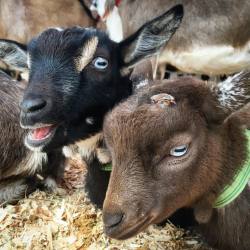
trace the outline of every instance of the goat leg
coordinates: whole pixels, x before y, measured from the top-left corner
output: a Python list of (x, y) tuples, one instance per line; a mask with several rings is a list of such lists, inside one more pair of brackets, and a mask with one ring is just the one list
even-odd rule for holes
[(15, 203), (22, 198), (34, 191), (36, 187), (36, 185), (34, 185), (34, 179), (32, 178), (11, 178), (1, 181), (0, 186), (0, 205), (3, 205), (11, 203)]
[(57, 150), (53, 150), (52, 152), (48, 153), (48, 161), (47, 166), (48, 167), (43, 170), (42, 175), (44, 178), (44, 180), (42, 180), (40, 185), (39, 188), (44, 189), (50, 192), (56, 192), (57, 188), (57, 183), (60, 182), (63, 177), (65, 165), (65, 157), (63, 154), (61, 149)]

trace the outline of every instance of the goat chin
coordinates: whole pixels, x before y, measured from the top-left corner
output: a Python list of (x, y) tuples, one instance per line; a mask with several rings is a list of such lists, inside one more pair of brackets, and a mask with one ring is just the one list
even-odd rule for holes
[[(173, 80), (156, 81), (153, 86), (146, 86), (129, 98), (115, 107), (106, 117), (103, 128), (104, 134), (108, 148), (112, 153), (112, 173), (103, 207), (103, 220), (109, 236), (120, 239), (124, 239), (138, 233), (141, 229), (168, 216), (180, 208), (188, 207), (194, 210), (194, 215), (200, 229), (209, 243), (213, 246), (220, 249), (250, 249), (250, 224), (245, 225), (250, 218), (249, 210), (250, 204), (250, 185), (246, 183), (249, 171), (249, 158), (250, 132), (244, 130), (249, 120), (250, 72), (242, 72), (219, 83), (211, 82), (205, 82), (193, 77), (184, 77)], [(230, 203), (221, 208), (216, 208), (216, 200), (228, 185), (238, 190), (245, 189)], [(242, 187), (232, 185), (235, 181), (242, 177)], [(147, 221), (140, 221), (144, 216)]]

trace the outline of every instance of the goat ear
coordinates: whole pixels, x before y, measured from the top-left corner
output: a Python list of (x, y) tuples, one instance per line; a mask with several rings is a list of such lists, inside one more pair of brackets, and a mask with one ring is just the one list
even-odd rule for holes
[(179, 26), (182, 20), (183, 14), (183, 9), (182, 5), (177, 5), (162, 15), (145, 24), (134, 34), (125, 40), (120, 43), (119, 45), (124, 66), (128, 67), (132, 66), (142, 59), (146, 58), (159, 53), (160, 49), (163, 48), (175, 32)]
[(233, 114), (228, 117), (227, 121), (229, 121), (235, 124), (239, 124), (246, 128), (250, 130), (250, 101), (249, 103), (244, 106), (244, 107), (239, 110), (235, 112), (233, 112)]
[(208, 122), (213, 123), (222, 123), (228, 118), (243, 107), (250, 102), (250, 72), (241, 72), (217, 84), (209, 84), (209, 88), (212, 93), (213, 98), (206, 97), (204, 102), (202, 106), (202, 110), (207, 118)]
[(23, 71), (27, 71), (28, 67), (27, 62), (27, 50), (26, 45), (10, 40), (0, 39), (0, 60), (1, 60), (11, 68), (11, 69), (23, 72)]

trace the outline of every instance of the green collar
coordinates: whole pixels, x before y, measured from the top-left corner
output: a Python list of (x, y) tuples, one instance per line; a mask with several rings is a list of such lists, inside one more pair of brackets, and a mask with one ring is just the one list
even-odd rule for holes
[[(246, 135), (248, 139), (248, 152), (249, 156), (241, 170), (236, 175), (232, 184), (225, 187), (224, 189), (215, 202), (214, 206), (212, 207), (217, 208), (221, 208), (229, 204), (230, 203), (239, 196), (247, 184), (250, 179), (250, 130), (246, 130)], [(112, 172), (112, 163), (107, 163), (102, 166), (102, 171)]]
[(244, 166), (242, 168), (237, 174), (234, 179), (233, 183), (225, 187), (224, 189), (215, 202), (214, 206), (212, 207), (217, 208), (221, 208), (229, 204), (230, 203), (239, 196), (246, 186), (248, 182), (250, 179), (250, 130), (246, 130), (246, 134), (248, 141), (248, 153), (249, 155), (245, 162)]
[(108, 164), (104, 164), (101, 168), (102, 172), (103, 171), (111, 172), (112, 170), (112, 163), (106, 163)]

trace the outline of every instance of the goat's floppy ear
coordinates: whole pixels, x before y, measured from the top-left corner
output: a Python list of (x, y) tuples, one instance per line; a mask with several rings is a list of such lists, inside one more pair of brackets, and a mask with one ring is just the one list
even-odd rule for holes
[(0, 60), (1, 60), (11, 68), (11, 69), (23, 72), (24, 70), (25, 72), (28, 68), (27, 61), (27, 50), (26, 45), (21, 44), (17, 42), (10, 40), (0, 39)]
[(250, 71), (248, 72), (242, 72), (235, 75), (226, 79), (226, 80), (221, 82), (217, 84), (212, 84), (208, 83), (208, 86), (212, 94), (212, 98), (209, 98), (209, 96), (205, 97), (205, 101), (203, 103), (202, 107), (202, 111), (205, 115), (209, 123), (223, 123), (225, 119), (226, 119), (235, 112), (239, 110), (244, 106), (250, 102)]
[(232, 113), (233, 114), (229, 116), (227, 120), (228, 121), (233, 122), (231, 123), (239, 124), (246, 128), (250, 130), (250, 102), (247, 104), (242, 108), (237, 111)]
[(183, 14), (183, 9), (182, 5), (177, 5), (162, 15), (145, 24), (134, 34), (119, 44), (120, 49), (123, 62), (124, 66), (128, 67), (132, 66), (142, 59), (146, 58), (159, 53), (160, 49), (163, 48), (175, 32), (179, 26), (182, 20)]

